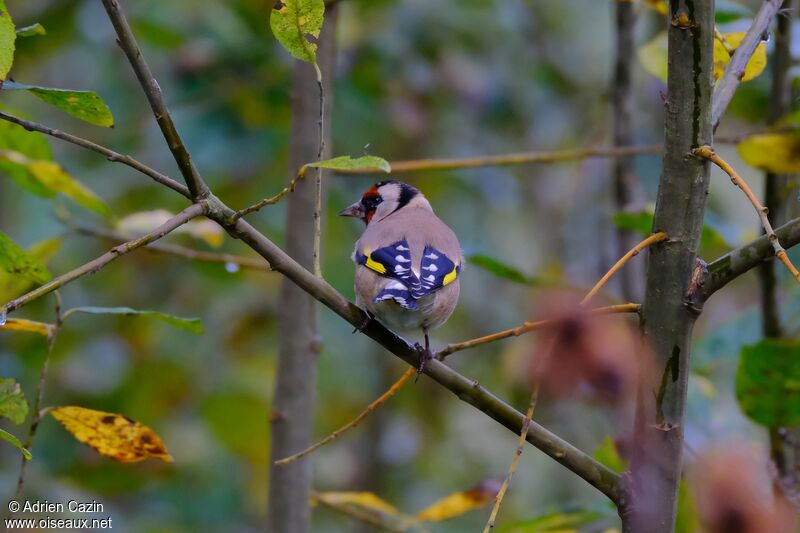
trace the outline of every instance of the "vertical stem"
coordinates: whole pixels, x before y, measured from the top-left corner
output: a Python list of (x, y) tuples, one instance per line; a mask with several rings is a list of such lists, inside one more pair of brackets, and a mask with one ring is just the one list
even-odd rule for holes
[[(313, 254), (314, 254), (313, 260), (314, 274), (319, 277), (322, 277), (321, 266), (321, 234), (322, 230), (321, 226), (322, 208), (322, 168), (317, 168), (315, 184), (314, 234)], [(319, 95), (318, 139), (318, 146), (317, 161), (322, 161), (325, 145), (324, 124), (325, 106), (323, 76), (319, 67), (315, 62), (314, 67), (316, 72)]]
[[(616, 56), (611, 90), (613, 121), (613, 146), (627, 146), (633, 143), (633, 122), (634, 94), (632, 88), (632, 72), (635, 50), (635, 42), (634, 33), (636, 17), (636, 6), (634, 2), (614, 1), (616, 27)], [(615, 209), (619, 212), (624, 211), (632, 202), (637, 200), (639, 188), (633, 168), (634, 159), (630, 155), (613, 159), (613, 182)], [(623, 299), (627, 301), (641, 301), (643, 291), (644, 263), (631, 266), (619, 275)], [(636, 243), (636, 234), (628, 230), (617, 229), (617, 257), (621, 256)]]
[[(59, 291), (54, 291), (55, 305), (55, 327), (51, 333), (47, 340), (47, 351), (41, 368), (34, 401), (31, 424), (29, 430), (24, 446), (28, 450), (30, 450), (38, 428), (41, 419), (42, 401), (48, 373), (49, 361), (55, 341), (63, 322), (61, 297)], [(28, 459), (21, 457), (20, 470), (18, 477), (14, 499), (19, 500), (23, 490)]]
[[(311, 465), (308, 456), (285, 466), (274, 465), (275, 461), (307, 447), (312, 443), (312, 436), (317, 370), (317, 357), (321, 347), (316, 325), (317, 309), (314, 298), (289, 280), (282, 280), (278, 314), (279, 340), (279, 356), (271, 420), (270, 475), (267, 530), (271, 533), (309, 533), (311, 529), (311, 514), (309, 503), (311, 492)], [(318, 133), (320, 93), (316, 71), (306, 63), (295, 62), (292, 95), (292, 125), (289, 150), (289, 167), (292, 172), (320, 155)], [(298, 183), (295, 192), (288, 197), (288, 210), (286, 226), (286, 252), (308, 270), (314, 269), (315, 255), (311, 243), (315, 239), (316, 225), (315, 216), (319, 197), (315, 183), (304, 180)], [(318, 50), (319, 70), (330, 95), (335, 49), (336, 7), (330, 7), (326, 12)], [(330, 131), (323, 129), (323, 135), (328, 136)]]
[(625, 532), (672, 533), (674, 529), (678, 486), (680, 481), (686, 396), (689, 371), (692, 329), (699, 310), (686, 303), (700, 239), (709, 180), (708, 162), (691, 156), (692, 149), (712, 141), (711, 111), (714, 11), (714, 0), (671, 0), (669, 8), (668, 41), (668, 91), (665, 122), (665, 147), (662, 173), (657, 197), (653, 231), (665, 231), (671, 238), (650, 248), (642, 322), (644, 332), (654, 355), (654, 372), (642, 376), (637, 402), (635, 447), (633, 452), (627, 500), (620, 510)]
[[(774, 124), (789, 112), (791, 107), (791, 90), (788, 73), (792, 62), (791, 49), (792, 27), (790, 15), (777, 16), (777, 25), (775, 33), (775, 50), (770, 62), (772, 69), (772, 85), (768, 113), (768, 124)], [(762, 327), (763, 336), (767, 338), (779, 338), (784, 335), (780, 317), (777, 296), (777, 285), (776, 262), (768, 261), (759, 266), (758, 273), (761, 295)], [(776, 227), (786, 222), (788, 176), (775, 174), (767, 172), (765, 178), (764, 206), (768, 209), (770, 219)], [(779, 430), (774, 429), (770, 431), (770, 445), (773, 460), (781, 477), (785, 475), (789, 466), (790, 457), (785, 453), (784, 438)], [(793, 0), (784, 0), (781, 11), (785, 13), (793, 13)], [(792, 432), (797, 434), (797, 429)]]

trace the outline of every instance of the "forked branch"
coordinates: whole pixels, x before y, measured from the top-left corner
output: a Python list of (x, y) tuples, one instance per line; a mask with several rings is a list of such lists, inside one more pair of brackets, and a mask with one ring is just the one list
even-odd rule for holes
[(694, 154), (700, 157), (707, 159), (715, 164), (730, 176), (732, 182), (743, 191), (755, 209), (760, 219), (766, 235), (773, 248), (775, 255), (786, 267), (791, 273), (796, 280), (800, 283), (800, 274), (789, 258), (785, 250), (780, 243), (778, 236), (774, 230), (768, 218), (768, 210), (759, 200), (747, 184), (730, 164), (717, 155), (715, 151), (709, 146), (702, 146), (694, 150)]

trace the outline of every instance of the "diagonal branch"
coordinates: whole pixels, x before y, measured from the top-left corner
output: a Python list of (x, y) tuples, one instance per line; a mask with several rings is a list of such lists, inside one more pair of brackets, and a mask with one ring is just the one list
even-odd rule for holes
[(194, 218), (206, 214), (208, 208), (205, 203), (198, 203), (188, 207), (151, 232), (143, 236), (116, 246), (101, 256), (63, 275), (58, 277), (43, 285), (17, 298), (6, 303), (0, 310), (0, 316), (18, 309), (31, 302), (87, 274), (94, 274), (111, 262), (124, 255), (159, 239), (163, 237)]
[(736, 90), (744, 74), (746, 66), (761, 41), (771, 21), (780, 10), (783, 0), (764, 0), (749, 29), (737, 48), (725, 69), (723, 76), (716, 84), (712, 98), (711, 122), (713, 129), (716, 129)]
[[(345, 298), (323, 279), (319, 278), (301, 266), (267, 238), (241, 218), (233, 225), (225, 226), (229, 232), (240, 239), (263, 257), (279, 272), (363, 333), (412, 366), (418, 366), (418, 351), (406, 341), (387, 329)], [(620, 476), (569, 443), (535, 422), (531, 422), (526, 440), (598, 489), (615, 503), (620, 495)], [(428, 362), (425, 372), (432, 379), (452, 392), (462, 400), (483, 412), (518, 436), (521, 432), (525, 416), (481, 386), (478, 382), (467, 378), (437, 360)], [(226, 216), (214, 210), (209, 216), (224, 225)]]
[[(731, 251), (712, 262), (708, 264), (705, 279), (700, 286), (701, 301), (705, 301), (721, 288), (751, 269), (774, 257), (774, 249), (767, 234), (762, 237)], [(780, 241), (786, 248), (790, 248), (800, 243), (800, 218), (795, 218), (774, 231)]]
[(110, 161), (124, 164), (148, 176), (158, 183), (164, 185), (188, 198), (191, 198), (188, 188), (165, 175), (160, 173), (127, 155), (120, 154), (108, 148), (77, 136), (34, 122), (23, 119), (0, 111), (0, 119), (8, 121), (21, 126), (27, 130), (39, 132), (60, 139), (103, 155)]
[(195, 166), (176, 128), (162, 96), (160, 87), (144, 58), (127, 20), (122, 12), (118, 0), (101, 0), (118, 36), (117, 42), (127, 57), (146, 96), (169, 148), (184, 178), (193, 199), (203, 199), (208, 196), (209, 190)]

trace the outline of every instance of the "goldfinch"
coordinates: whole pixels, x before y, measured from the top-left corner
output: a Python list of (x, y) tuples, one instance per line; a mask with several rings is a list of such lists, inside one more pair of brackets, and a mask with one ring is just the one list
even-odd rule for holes
[(421, 328), (426, 346), (416, 345), (420, 353), (420, 373), (431, 356), (428, 332), (446, 322), (456, 306), (459, 295), (459, 277), (463, 262), (463, 255), (458, 239), (452, 230), (435, 215), (429, 202), (419, 190), (403, 182), (391, 180), (377, 183), (363, 194), (360, 200), (341, 211), (339, 215), (362, 219), (366, 226), (362, 235), (356, 243), (352, 258), (356, 264), (355, 283), (356, 303), (385, 325), (393, 329)]

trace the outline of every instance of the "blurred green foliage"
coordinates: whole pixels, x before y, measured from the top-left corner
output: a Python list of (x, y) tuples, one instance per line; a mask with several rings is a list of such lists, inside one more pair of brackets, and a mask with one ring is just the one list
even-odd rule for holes
[[(234, 269), (139, 251), (62, 290), (65, 306), (127, 307), (201, 318), (205, 332), (200, 338), (156, 321), (80, 314), (68, 320), (53, 349), (43, 405), (76, 405), (125, 414), (153, 428), (164, 440), (176, 463), (120, 464), (94, 454), (50, 420), (42, 422), (28, 467), (26, 498), (56, 501), (77, 497), (102, 501), (120, 531), (260, 531), (265, 511), (270, 407), (277, 349), (275, 318), (280, 281), (276, 274)], [(343, 0), (341, 4), (332, 124), (335, 154), (378, 154), (391, 160), (572, 148), (609, 143), (613, 1), (453, 0)], [(542, 286), (590, 286), (614, 261), (614, 214), (608, 160), (584, 160), (551, 165), (475, 169), (396, 176), (422, 189), (441, 218), (454, 228), (473, 263), (464, 270), (460, 305), (448, 324), (433, 334), (434, 347), (511, 327), (548, 310), (537, 308)], [(279, 192), (298, 171), (287, 167), (292, 59), (270, 34), (268, 4), (255, 0), (144, 0), (122, 2), (197, 166), (218, 196), (238, 208)], [(318, 490), (370, 490), (403, 509), (422, 509), (435, 499), (505, 473), (517, 437), (424, 379), (404, 389), (361, 427), (311, 456)], [(114, 114), (113, 131), (87, 124), (18, 91), (0, 92), (4, 110), (101, 142), (176, 178), (178, 173), (98, 1), (12, 0), (7, 4), (18, 28), (41, 22), (47, 33), (17, 39), (12, 78), (19, 83), (97, 92)], [(740, 415), (732, 380), (741, 345), (758, 341), (757, 291), (750, 275), (710, 301), (696, 331), (698, 369), (711, 378), (719, 393), (712, 398), (692, 388), (686, 438), (694, 448), (734, 434), (760, 439), (764, 434)], [(56, 197), (19, 165), (0, 160), (0, 229), (53, 273), (62, 273), (106, 251), (109, 243), (75, 233), (72, 223), (105, 227), (114, 223)], [(322, 340), (315, 433), (322, 436), (345, 423), (400, 375), (403, 366), (323, 309), (320, 314)], [(108, 204), (115, 219), (154, 209), (181, 210), (186, 200), (129, 169), (79, 148), (31, 134), (0, 120), (0, 147), (37, 160), (54, 161)], [(586, 484), (534, 449), (527, 449), (503, 507), (502, 520), (529, 526), (556, 509), (590, 509), (566, 518), (575, 526), (605, 501)], [(362, 228), (334, 215), (384, 175), (328, 176), (322, 270), (332, 285), (352, 299), (352, 246)], [(523, 336), (453, 356), (447, 362), (521, 408), (529, 395), (524, 375), (533, 340)], [(592, 403), (541, 400), (536, 420), (591, 453), (624, 431), (626, 421)], [(758, 222), (742, 195), (715, 171), (706, 221), (715, 228), (703, 250), (705, 260), (758, 234)], [(0, 376), (16, 378), (29, 400), (34, 395), (48, 343), (38, 335), (0, 332)], [(661, 141), (664, 83), (635, 66), (635, 136), (642, 145)], [(719, 134), (761, 127), (770, 86), (763, 75), (738, 92)], [(279, 204), (250, 217), (254, 225), (282, 245), (286, 206)], [(18, 450), (0, 445), (0, 487), (11, 497), (18, 472)], [(314, 532), (354, 532), (352, 519), (318, 506)], [(652, 201), (660, 173), (659, 156), (637, 157), (636, 172)], [(636, 27), (637, 43), (646, 43), (664, 27), (658, 13), (644, 10)], [(441, 532), (476, 530), (486, 517), (476, 512), (430, 527)], [(18, 315), (53, 322), (53, 298), (43, 298)], [(6, 299), (28, 289), (0, 272), (0, 291)], [(719, 21), (725, 31), (740, 31), (748, 22), (733, 16)], [(184, 234), (167, 240), (200, 249), (214, 250)], [(226, 239), (219, 251), (247, 255), (242, 244)], [(797, 325), (796, 298), (786, 307), (790, 329)], [(598, 527), (616, 525), (616, 518), (602, 512)], [(721, 155), (740, 166), (733, 149), (722, 148)], [(747, 177), (757, 189), (760, 172), (747, 170)], [(2, 423), (19, 436), (23, 428)]]

